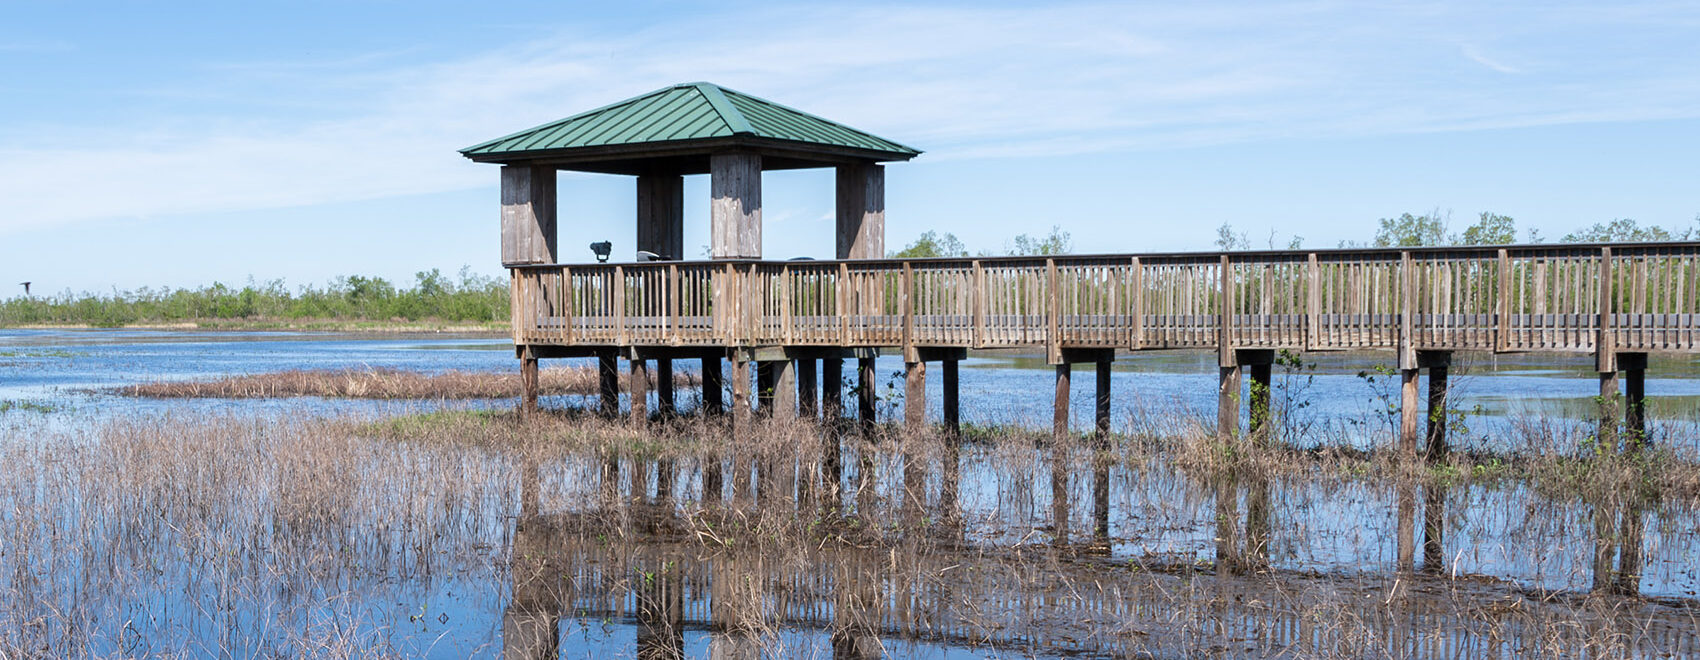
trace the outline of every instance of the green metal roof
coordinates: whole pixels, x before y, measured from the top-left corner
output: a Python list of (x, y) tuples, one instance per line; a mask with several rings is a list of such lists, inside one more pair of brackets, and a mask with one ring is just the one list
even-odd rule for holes
[(882, 160), (908, 160), (921, 152), (913, 148), (770, 101), (705, 82), (676, 85), (463, 149), (460, 153), (475, 160), (494, 160), (506, 156), (534, 156), (547, 152), (567, 154), (573, 149), (667, 144), (679, 141), (742, 137), (778, 141), (806, 149), (823, 147), (865, 152)]

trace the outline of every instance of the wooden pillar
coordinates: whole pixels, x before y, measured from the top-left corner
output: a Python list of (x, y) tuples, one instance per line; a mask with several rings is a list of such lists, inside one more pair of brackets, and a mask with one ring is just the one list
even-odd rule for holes
[(1271, 419), (1271, 402), (1272, 366), (1267, 360), (1247, 364), (1251, 380), (1248, 399), (1250, 424), (1249, 429), (1250, 435), (1258, 444), (1267, 446), (1271, 430), (1268, 426)]
[(1427, 444), (1426, 453), (1429, 461), (1438, 461), (1444, 459), (1449, 451), (1447, 440), (1447, 403), (1449, 366), (1435, 365), (1428, 368), (1427, 427)]
[(1640, 451), (1646, 444), (1645, 399), (1645, 372), (1647, 364), (1647, 353), (1620, 353), (1617, 357), (1619, 366), (1623, 371), (1624, 389), (1625, 440), (1624, 445), (1625, 450), (1632, 452)]
[(669, 358), (660, 358), (655, 360), (656, 366), (657, 404), (657, 413), (662, 416), (671, 416), (676, 410), (675, 400), (676, 396), (673, 368), (673, 360)]
[(837, 213), (836, 254), (838, 259), (876, 259), (884, 257), (884, 166), (873, 163), (858, 163), (838, 166), (836, 172)]
[(924, 430), (926, 423), (927, 402), (926, 397), (926, 362), (912, 362), (905, 365), (905, 399), (904, 403), (905, 429), (911, 432), (918, 432)]
[(756, 365), (756, 409), (762, 416), (770, 416), (774, 408), (775, 375), (775, 363), (770, 361), (758, 361)]
[(733, 383), (732, 392), (733, 424), (736, 429), (747, 429), (751, 414), (750, 387), (750, 374), (749, 361), (743, 351), (736, 351), (732, 359), (733, 363), (732, 373)]
[(842, 394), (843, 362), (842, 358), (829, 358), (821, 360), (822, 407), (823, 415), (826, 421), (835, 424), (844, 417)]
[(610, 350), (601, 350), (597, 354), (598, 364), (600, 403), (600, 413), (608, 418), (618, 415), (619, 387), (618, 362), (617, 352)]
[(723, 392), (724, 386), (721, 358), (713, 356), (701, 358), (701, 381), (703, 406), (708, 414), (718, 415), (724, 412)]
[(712, 204), (711, 209), (711, 256), (716, 259), (760, 259), (762, 251), (761, 156), (742, 152), (713, 154), (710, 159)]
[(646, 359), (629, 359), (630, 376), (629, 380), (630, 406), (630, 416), (632, 423), (640, 425), (648, 423), (648, 395), (649, 375)]
[(1611, 454), (1617, 452), (1617, 432), (1619, 421), (1619, 405), (1621, 396), (1619, 392), (1618, 375), (1617, 371), (1601, 371), (1599, 375), (1599, 396), (1600, 406), (1596, 437), (1597, 443), (1597, 451), (1602, 454)]
[(680, 260), (684, 258), (683, 230), (684, 222), (683, 197), (683, 177), (675, 174), (646, 174), (637, 176), (637, 233), (635, 245), (637, 250), (653, 252), (668, 260)]
[(817, 385), (817, 362), (814, 358), (796, 360), (795, 364), (797, 385), (796, 389), (800, 416), (811, 419), (818, 417), (819, 407), (819, 401)]
[(504, 265), (556, 263), (557, 249), (556, 194), (556, 170), (551, 167), (537, 167), (517, 165), (504, 165), (501, 170), (501, 215), (502, 257)]
[(861, 428), (864, 433), (872, 432), (876, 423), (876, 385), (875, 358), (857, 358), (858, 384), (858, 417)]
[(521, 358), (522, 393), (519, 411), (522, 418), (528, 417), (537, 413), (539, 408), (538, 402), (540, 391), (539, 360), (531, 355), (528, 349), (526, 356)]
[(1072, 365), (1066, 361), (1055, 365), (1055, 385), (1053, 409), (1053, 440), (1059, 444), (1068, 439), (1070, 415), (1070, 394)]
[(771, 414), (783, 419), (795, 419), (798, 414), (798, 399), (799, 389), (797, 369), (793, 360), (781, 360), (770, 363), (773, 376), (771, 400), (773, 409)]
[(1223, 440), (1232, 440), (1239, 435), (1239, 405), (1241, 390), (1241, 367), (1237, 364), (1219, 366), (1218, 436)]
[(942, 363), (942, 407), (943, 419), (947, 432), (952, 439), (958, 438), (960, 434), (959, 371), (959, 361), (954, 359), (944, 359)]
[(1096, 364), (1095, 413), (1095, 446), (1100, 451), (1109, 450), (1109, 435), (1111, 427), (1111, 389), (1112, 359), (1099, 359)]
[(1420, 410), (1418, 387), (1419, 368), (1401, 368), (1400, 373), (1401, 385), (1400, 424), (1399, 443), (1401, 458), (1414, 459), (1418, 451), (1418, 434)]

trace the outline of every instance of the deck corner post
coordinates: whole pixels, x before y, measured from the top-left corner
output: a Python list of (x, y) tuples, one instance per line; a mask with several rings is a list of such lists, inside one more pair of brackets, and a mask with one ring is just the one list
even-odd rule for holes
[(769, 399), (772, 405), (772, 416), (785, 420), (795, 420), (799, 413), (799, 392), (798, 371), (794, 360), (786, 359), (769, 363), (772, 370), (772, 393)]
[(811, 357), (797, 359), (794, 363), (796, 374), (796, 394), (798, 402), (798, 412), (799, 416), (810, 419), (815, 419), (819, 417), (820, 404), (818, 378), (817, 360)]
[(762, 160), (759, 154), (734, 152), (730, 153), (717, 153), (710, 156), (711, 220), (711, 254), (714, 259), (760, 259), (762, 243)]
[(836, 425), (844, 418), (843, 399), (843, 358), (826, 358), (821, 360), (821, 412), (824, 421), (831, 425)]
[(1642, 451), (1646, 447), (1647, 439), (1645, 412), (1645, 373), (1649, 356), (1645, 353), (1619, 353), (1617, 357), (1618, 365), (1622, 369), (1624, 394), (1623, 400), (1624, 410), (1624, 451), (1633, 453)]

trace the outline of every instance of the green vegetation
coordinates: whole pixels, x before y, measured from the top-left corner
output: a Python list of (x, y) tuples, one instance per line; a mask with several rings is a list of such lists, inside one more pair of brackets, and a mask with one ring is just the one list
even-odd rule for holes
[[(1343, 248), (1423, 247), (1457, 245), (1507, 245), (1519, 242), (1515, 218), (1486, 211), (1479, 213), (1477, 220), (1459, 233), (1450, 233), (1451, 213), (1436, 209), (1423, 214), (1404, 213), (1397, 217), (1379, 219), (1376, 232), (1368, 242), (1345, 240), (1338, 245)], [(1560, 243), (1652, 242), (1700, 240), (1700, 215), (1690, 229), (1673, 229), (1652, 225), (1643, 226), (1632, 219), (1623, 218), (1599, 223), (1564, 235)], [(1216, 248), (1222, 251), (1248, 250), (1252, 247), (1245, 233), (1235, 231), (1231, 224), (1225, 223), (1217, 228)], [(1544, 239), (1538, 230), (1530, 229), (1521, 243), (1542, 243)], [(1286, 249), (1300, 249), (1303, 237), (1293, 237)], [(1276, 248), (1272, 233), (1269, 248)]]
[(45, 414), (60, 411), (61, 406), (31, 401), (5, 400), (0, 400), (0, 414), (5, 414), (13, 411), (30, 412)]
[[(928, 231), (901, 250), (887, 253), (889, 258), (967, 257), (973, 256), (988, 257), (994, 255), (986, 250), (972, 256), (964, 243), (953, 234)], [(1021, 234), (1014, 237), (1006, 249), (1005, 256), (1047, 256), (1068, 254), (1073, 251), (1072, 235), (1054, 224), (1047, 235), (1039, 237)]]
[(243, 322), (247, 326), (259, 321), (282, 326), (308, 321), (383, 322), (432, 320), (452, 322), (506, 322), (509, 316), (509, 292), (504, 280), (472, 274), (469, 268), (462, 268), (457, 278), (451, 278), (434, 269), (417, 273), (414, 286), (403, 290), (383, 278), (357, 275), (337, 278), (321, 289), (310, 285), (291, 292), (280, 279), (236, 288), (220, 283), (196, 289), (142, 289), (105, 294), (65, 292), (57, 296), (0, 300), (0, 326), (84, 324), (105, 327), (146, 324)]

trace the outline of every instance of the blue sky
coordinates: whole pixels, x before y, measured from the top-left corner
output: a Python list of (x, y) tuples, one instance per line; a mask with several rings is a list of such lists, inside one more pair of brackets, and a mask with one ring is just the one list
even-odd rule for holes
[[(410, 283), (413, 272), (431, 267), (499, 274), (496, 168), (461, 159), (458, 148), (677, 82), (708, 80), (825, 116), (926, 150), (916, 161), (888, 167), (888, 246), (899, 247), (930, 228), (957, 234), (974, 250), (1001, 251), (1013, 236), (1063, 226), (1081, 253), (1209, 249), (1217, 227), (1230, 222), (1259, 245), (1299, 236), (1321, 248), (1372, 235), (1376, 219), (1405, 212), (1450, 211), (1457, 230), (1483, 210), (1506, 214), (1550, 237), (1613, 217), (1687, 228), (1700, 212), (1700, 10), (1696, 3), (865, 3), (557, 3), (551, 2), (13, 3), (0, 12), (0, 284), (33, 279), (46, 292), (281, 279), (294, 286), (346, 274), (375, 274)], [(769, 173), (764, 182), (765, 254), (832, 256), (830, 171)], [(621, 177), (570, 175), (560, 180), (563, 259), (588, 259), (584, 244), (608, 238), (630, 255), (634, 183)], [(687, 247), (707, 244), (707, 181), (687, 180)]]

